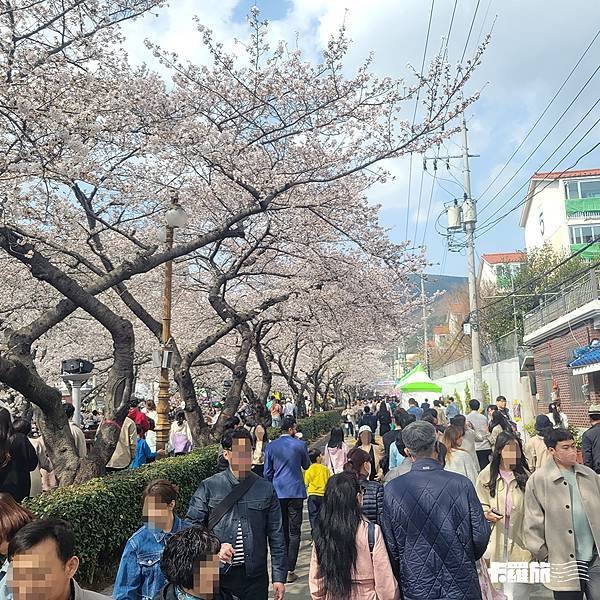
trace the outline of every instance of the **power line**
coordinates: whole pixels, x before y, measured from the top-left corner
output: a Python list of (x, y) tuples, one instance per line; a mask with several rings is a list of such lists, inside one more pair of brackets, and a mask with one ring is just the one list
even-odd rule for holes
[(568, 75), (533, 125), (529, 130), (519, 145), (513, 153), (508, 159), (502, 168), (494, 178), (480, 195), (480, 200), (484, 197), (487, 192), (502, 174), (529, 137), (544, 116), (567, 83), (575, 72), (579, 65), (583, 60), (592, 46), (600, 35), (600, 29), (596, 34), (576, 63), (572, 68)]
[[(599, 98), (594, 104), (569, 133), (540, 166), (535, 170), (537, 174), (565, 143), (579, 127), (600, 101)], [(569, 155), (589, 134), (600, 121), (599, 118), (588, 130), (555, 165), (551, 169), (552, 173)], [(488, 217), (486, 222), (484, 222), (484, 226), (490, 223), (490, 219), (496, 214), (514, 198), (522, 189), (528, 185), (529, 181), (525, 181), (509, 198)], [(575, 163), (563, 171), (561, 175), (575, 166), (581, 159), (589, 154), (595, 147), (590, 150), (578, 158)], [(518, 204), (517, 207), (525, 203), (526, 198)], [(545, 176), (542, 181), (548, 178)]]
[[(493, 203), (493, 202), (508, 186), (525, 166), (547, 138), (557, 126), (562, 119), (583, 92), (587, 86), (600, 70), (600, 66), (599, 64), (595, 70), (567, 107), (565, 109), (550, 129), (517, 170), (513, 174), (497, 193), (487, 202), (481, 210), (480, 215), (489, 206)], [(584, 120), (600, 100), (599, 98), (596, 102), (584, 117)], [(571, 132), (571, 133), (580, 125), (583, 120), (583, 118)]]
[[(480, 237), (486, 233), (496, 224), (510, 214), (522, 206), (528, 201), (527, 195), (523, 200), (498, 218), (491, 222), (484, 223), (478, 235)], [(596, 126), (600, 121), (600, 117), (563, 157), (556, 163), (551, 172), (563, 162), (566, 158)], [(586, 152), (577, 158), (574, 163), (559, 173), (558, 178), (576, 166), (580, 161), (591, 153), (600, 145), (600, 141)], [(529, 182), (527, 181), (499, 208), (502, 208), (522, 190)], [(545, 189), (543, 188), (531, 195), (532, 198)], [(541, 181), (548, 179), (548, 175), (540, 180)], [(560, 144), (562, 145), (571, 134)], [(542, 166), (546, 164), (547, 159)], [(555, 150), (553, 154), (557, 151)]]
[(424, 246), (427, 232), (428, 228), (428, 224), (431, 212), (432, 202), (437, 176), (437, 168), (434, 172), (431, 189), (427, 213), (423, 235), (422, 242), (421, 246)]
[(415, 227), (413, 240), (416, 245), (416, 241), (419, 223), (419, 218), (422, 199), (422, 195), (424, 176), (425, 170), (423, 169), (421, 173), (421, 176), (419, 190), (418, 206), (417, 209)]
[(462, 64), (463, 61), (465, 56), (472, 32), (473, 28), (479, 8), (480, 2), (480, 0), (477, 0), (476, 8), (475, 9), (469, 30), (466, 42), (462, 54), (460, 63)]
[[(508, 298), (515, 296), (520, 291), (535, 283), (554, 272), (581, 254), (593, 245), (600, 241), (600, 236), (595, 238), (586, 244), (581, 248), (564, 259), (550, 269), (528, 281), (505, 295), (501, 298), (490, 303), (479, 309), (480, 311), (491, 308), (497, 304), (504, 302)], [(589, 267), (591, 270), (596, 263)], [(562, 285), (566, 282), (562, 281), (559, 285)], [(600, 264), (599, 260), (597, 264)]]

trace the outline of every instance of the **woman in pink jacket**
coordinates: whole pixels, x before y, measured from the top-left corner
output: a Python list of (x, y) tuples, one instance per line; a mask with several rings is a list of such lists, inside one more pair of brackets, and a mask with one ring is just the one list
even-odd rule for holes
[(381, 530), (363, 517), (361, 507), (362, 498), (361, 491), (357, 478), (352, 473), (339, 473), (329, 479), (314, 534), (314, 543), (310, 566), (309, 585), (312, 600), (399, 600), (399, 589), (393, 574)]
[(324, 457), (324, 463), (333, 475), (344, 471), (344, 466), (347, 461), (348, 447), (344, 441), (344, 433), (342, 427), (334, 427), (331, 431), (329, 440), (323, 453)]

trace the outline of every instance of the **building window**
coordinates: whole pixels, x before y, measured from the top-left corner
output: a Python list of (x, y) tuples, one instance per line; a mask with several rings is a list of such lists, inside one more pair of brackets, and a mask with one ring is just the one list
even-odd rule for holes
[(575, 226), (569, 226), (570, 240), (571, 244), (586, 244), (596, 240), (600, 239), (600, 225), (579, 225)]
[(565, 182), (566, 197), (571, 200), (575, 199), (594, 198), (600, 197), (600, 179), (596, 180), (572, 181)]
[[(587, 383), (586, 377), (582, 375), (573, 375), (571, 374), (569, 378), (571, 401), (574, 403), (584, 404), (588, 401), (583, 389), (584, 384)], [(567, 349), (566, 358), (567, 364), (575, 358), (574, 352), (575, 348)]]
[(537, 374), (540, 385), (537, 390), (540, 396), (539, 400), (543, 403), (547, 404), (551, 402), (552, 394), (552, 376), (550, 368), (550, 360), (549, 356), (540, 356), (535, 358), (535, 370)]

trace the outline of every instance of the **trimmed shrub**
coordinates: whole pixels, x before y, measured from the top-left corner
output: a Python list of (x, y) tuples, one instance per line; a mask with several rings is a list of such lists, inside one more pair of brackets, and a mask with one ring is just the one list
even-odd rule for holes
[[(85, 585), (112, 576), (126, 541), (142, 524), (142, 508), (141, 497), (143, 489), (151, 480), (165, 478), (179, 487), (178, 514), (184, 517), (191, 497), (202, 480), (215, 474), (219, 446), (208, 446), (184, 456), (163, 459), (139, 468), (94, 479), (80, 485), (58, 488), (28, 501), (27, 505), (39, 517), (61, 518), (71, 523), (75, 533), (77, 552), (81, 562), (77, 579)], [(298, 421), (306, 441), (313, 441), (339, 423), (341, 416), (338, 411), (331, 411)]]

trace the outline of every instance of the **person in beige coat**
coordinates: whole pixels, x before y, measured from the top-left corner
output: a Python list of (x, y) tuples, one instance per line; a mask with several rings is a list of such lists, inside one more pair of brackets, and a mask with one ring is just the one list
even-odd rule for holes
[(537, 415), (535, 423), (536, 435), (529, 440), (526, 444), (524, 450), (531, 473), (540, 468), (549, 460), (553, 460), (551, 455), (545, 444), (543, 436), (544, 431), (551, 429), (553, 426), (549, 419), (546, 415)]
[(525, 494), (524, 538), (527, 548), (537, 560), (550, 562), (550, 581), (544, 584), (554, 592), (554, 598), (582, 599), (584, 591), (588, 600), (600, 600), (600, 562), (597, 557), (600, 546), (600, 477), (588, 467), (577, 464), (577, 450), (572, 434), (567, 430), (558, 427), (547, 432), (545, 440), (553, 459), (535, 472), (528, 481)]
[(106, 467), (108, 471), (119, 471), (128, 468), (134, 457), (136, 452), (137, 442), (137, 433), (136, 424), (127, 416), (123, 422), (116, 448), (111, 458)]
[[(512, 434), (502, 432), (498, 436), (490, 464), (481, 471), (476, 482), (476, 491), (483, 508), (486, 519), (492, 524), (492, 532), (487, 550), (484, 556), (491, 563), (527, 563), (531, 561), (531, 553), (526, 549), (523, 539), (523, 525), (525, 489), (529, 474), (520, 439)], [(528, 584), (508, 582), (503, 585), (503, 591), (513, 600), (529, 599), (530, 588)]]

